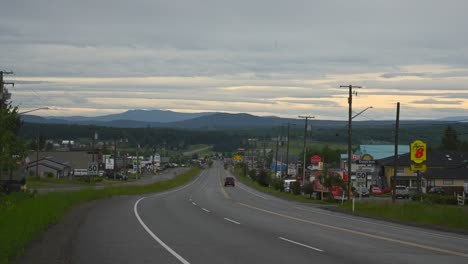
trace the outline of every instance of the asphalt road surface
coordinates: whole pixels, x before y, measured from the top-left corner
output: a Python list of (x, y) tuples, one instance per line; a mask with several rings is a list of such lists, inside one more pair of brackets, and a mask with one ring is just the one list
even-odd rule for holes
[(346, 215), (323, 210), (315, 206), (287, 201), (258, 192), (238, 182), (236, 187), (224, 187), (221, 180), (230, 173), (224, 170), (221, 163), (216, 162), (212, 168), (204, 170), (196, 180), (185, 186), (163, 193), (146, 196), (135, 196), (121, 197), (100, 201), (85, 212), (68, 242), (55, 250), (62, 252), (60, 258), (50, 254), (49, 259), (36, 256), (36, 261), (46, 263), (241, 263), (422, 263), (468, 263), (468, 236), (453, 234)]

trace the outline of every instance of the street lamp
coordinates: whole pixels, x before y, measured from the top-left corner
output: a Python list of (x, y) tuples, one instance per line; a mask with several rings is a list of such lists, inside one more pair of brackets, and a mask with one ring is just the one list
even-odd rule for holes
[(29, 113), (35, 111), (44, 110), (48, 110), (51, 108), (47, 107), (40, 107), (42, 108), (38, 108), (25, 111), (17, 113), (20, 115), (27, 113)]
[(371, 108), (373, 108), (373, 106), (370, 106), (366, 108), (358, 113), (351, 118), (353, 119), (363, 113), (367, 110)]

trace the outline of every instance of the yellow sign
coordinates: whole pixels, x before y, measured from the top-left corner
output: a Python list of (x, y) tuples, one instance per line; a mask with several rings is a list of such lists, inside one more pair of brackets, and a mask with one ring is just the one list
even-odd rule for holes
[(426, 171), (427, 169), (427, 168), (426, 164), (411, 164), (411, 171)]
[(420, 140), (414, 140), (410, 145), (410, 152), (411, 160), (414, 162), (419, 164), (424, 162), (426, 159), (426, 149), (427, 151), (426, 145), (427, 144)]
[(234, 155), (233, 158), (235, 161), (241, 161), (242, 160), (242, 156), (240, 155)]

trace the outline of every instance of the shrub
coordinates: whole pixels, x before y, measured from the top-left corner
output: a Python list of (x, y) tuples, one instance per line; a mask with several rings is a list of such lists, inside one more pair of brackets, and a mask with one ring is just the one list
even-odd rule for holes
[(300, 182), (296, 181), (290, 183), (291, 187), (290, 185), (291, 190), (294, 195), (298, 195), (301, 194), (301, 187)]
[(269, 186), (269, 179), (268, 175), (265, 170), (261, 170), (258, 175), (257, 178), (257, 182), (261, 185), (265, 187)]
[(308, 182), (310, 183), (305, 184), (303, 187), (303, 191), (304, 193), (309, 195), (310, 198), (312, 198), (312, 195), (314, 191), (314, 187), (312, 183)]
[(276, 179), (271, 180), (271, 187), (272, 185), (273, 189), (278, 190), (281, 192), (285, 191), (284, 190), (284, 180), (278, 178), (274, 178)]
[(258, 180), (257, 179), (257, 173), (255, 169), (251, 169), (253, 170), (249, 170), (248, 174), (250, 178), (254, 181)]
[(443, 195), (425, 194), (415, 194), (412, 199), (416, 201), (422, 200), (425, 202), (433, 204), (452, 205), (456, 205), (457, 203), (457, 198), (453, 196), (449, 195)]
[(51, 172), (49, 172), (45, 175), (49, 178), (53, 178), (54, 176), (55, 175)]

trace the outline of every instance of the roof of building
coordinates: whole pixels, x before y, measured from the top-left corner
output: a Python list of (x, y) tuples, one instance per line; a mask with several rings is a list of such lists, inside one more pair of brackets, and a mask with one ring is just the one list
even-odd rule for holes
[[(466, 166), (468, 162), (468, 151), (461, 151), (439, 150), (428, 150), (426, 156), (427, 158), (425, 162), (426, 165), (431, 168), (457, 168)], [(409, 152), (398, 157), (398, 162), (399, 166), (410, 166), (412, 163)], [(378, 163), (385, 166), (389, 166), (393, 165), (394, 161), (394, 157), (392, 156), (387, 158), (379, 160)]]
[[(366, 154), (373, 156), (374, 160), (378, 160), (389, 157), (393, 157), (395, 152), (395, 145), (360, 145), (359, 150), (356, 151), (355, 154), (363, 155)], [(409, 150), (409, 145), (398, 145), (398, 154), (401, 155), (407, 153), (409, 153), (410, 149)], [(341, 159), (347, 159), (348, 155), (346, 154), (341, 154)]]
[(464, 167), (460, 167), (456, 168), (429, 168), (426, 172), (422, 173), (423, 176), (427, 178), (440, 179), (463, 179), (467, 180), (468, 178), (468, 168)]
[[(44, 152), (32, 153), (28, 156), (30, 164), (36, 161), (36, 155), (38, 155), (40, 160), (46, 158), (55, 161), (61, 162), (64, 164), (66, 164), (75, 169), (88, 169), (88, 163), (92, 161), (92, 154), (90, 154), (86, 151), (42, 151)], [(98, 160), (98, 155), (95, 155), (95, 160)]]

